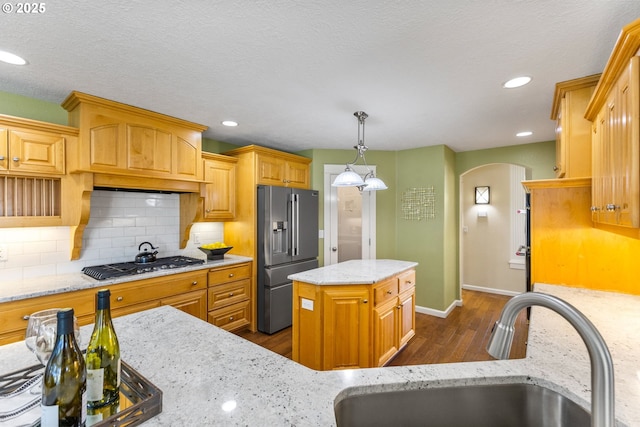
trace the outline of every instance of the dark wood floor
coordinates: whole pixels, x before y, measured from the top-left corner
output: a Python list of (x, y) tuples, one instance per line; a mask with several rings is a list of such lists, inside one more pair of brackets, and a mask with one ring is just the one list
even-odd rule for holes
[[(462, 294), (464, 305), (453, 310), (447, 318), (442, 318), (416, 313), (416, 335), (409, 343), (387, 366), (393, 366), (492, 360), (485, 349), (493, 325), (497, 319), (503, 306), (511, 297), (481, 292), (463, 290)], [(291, 359), (292, 355), (292, 338), (291, 327), (272, 335), (256, 332), (244, 331), (237, 333), (237, 335)], [(510, 358), (523, 358), (526, 353), (526, 343), (528, 332), (528, 324), (525, 310), (520, 314), (515, 326), (516, 331)]]

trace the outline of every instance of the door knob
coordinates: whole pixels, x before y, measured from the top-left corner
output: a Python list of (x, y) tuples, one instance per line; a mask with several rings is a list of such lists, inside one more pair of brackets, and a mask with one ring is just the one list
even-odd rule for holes
[(330, 249), (334, 252), (337, 252), (337, 247), (333, 247)]

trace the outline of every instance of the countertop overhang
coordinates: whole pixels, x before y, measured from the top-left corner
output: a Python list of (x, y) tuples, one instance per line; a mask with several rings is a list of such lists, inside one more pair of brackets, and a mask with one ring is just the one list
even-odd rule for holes
[(415, 262), (385, 259), (370, 259), (368, 260), (351, 260), (289, 275), (288, 279), (318, 285), (339, 285), (372, 284), (377, 283), (419, 265)]
[[(335, 426), (334, 401), (341, 396), (377, 391), (494, 383), (523, 383), (538, 384), (560, 392), (586, 408), (590, 408), (590, 366), (586, 347), (577, 333), (564, 319), (547, 309), (538, 307), (532, 309), (527, 358), (512, 360), (408, 366), (336, 371), (314, 371), (169, 306), (165, 306), (114, 319), (124, 360), (163, 391), (163, 411), (143, 425), (156, 426), (190, 425), (251, 426)], [(619, 426), (640, 426), (640, 383), (638, 359), (640, 352), (640, 296), (547, 285), (536, 285), (535, 290), (558, 296), (582, 311), (599, 329), (611, 351), (615, 372), (616, 401), (615, 412)], [(38, 362), (21, 341), (0, 347), (0, 373), (6, 373)], [(92, 325), (86, 325), (82, 330), (84, 338), (88, 338)]]

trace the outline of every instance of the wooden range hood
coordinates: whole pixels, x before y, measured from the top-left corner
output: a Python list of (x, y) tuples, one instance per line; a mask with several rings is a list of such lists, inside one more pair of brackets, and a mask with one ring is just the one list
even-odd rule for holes
[(69, 113), (69, 125), (79, 129), (79, 137), (76, 142), (67, 146), (68, 172), (64, 179), (63, 185), (72, 205), (68, 209), (71, 228), (71, 259), (79, 259), (82, 247), (82, 236), (89, 219), (91, 194), (96, 189), (180, 193), (180, 248), (186, 247), (191, 227), (201, 211), (204, 191), (202, 149), (202, 133), (208, 127), (180, 119), (83, 93), (74, 91), (61, 104)]

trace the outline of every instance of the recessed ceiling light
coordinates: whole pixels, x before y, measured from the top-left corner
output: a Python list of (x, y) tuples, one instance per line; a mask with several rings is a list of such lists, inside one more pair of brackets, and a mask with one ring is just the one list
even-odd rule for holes
[(229, 120), (221, 121), (222, 125), (232, 127), (238, 126), (238, 123), (234, 121)]
[(504, 89), (505, 88), (515, 88), (523, 86), (529, 83), (532, 79), (531, 77), (527, 76), (521, 76), (509, 80), (503, 84)]
[(534, 133), (531, 131), (523, 131), (516, 134), (517, 137), (523, 137), (530, 136)]
[(0, 50), (0, 61), (10, 64), (15, 65), (24, 65), (28, 62), (26, 60), (16, 55), (9, 52), (3, 51)]

